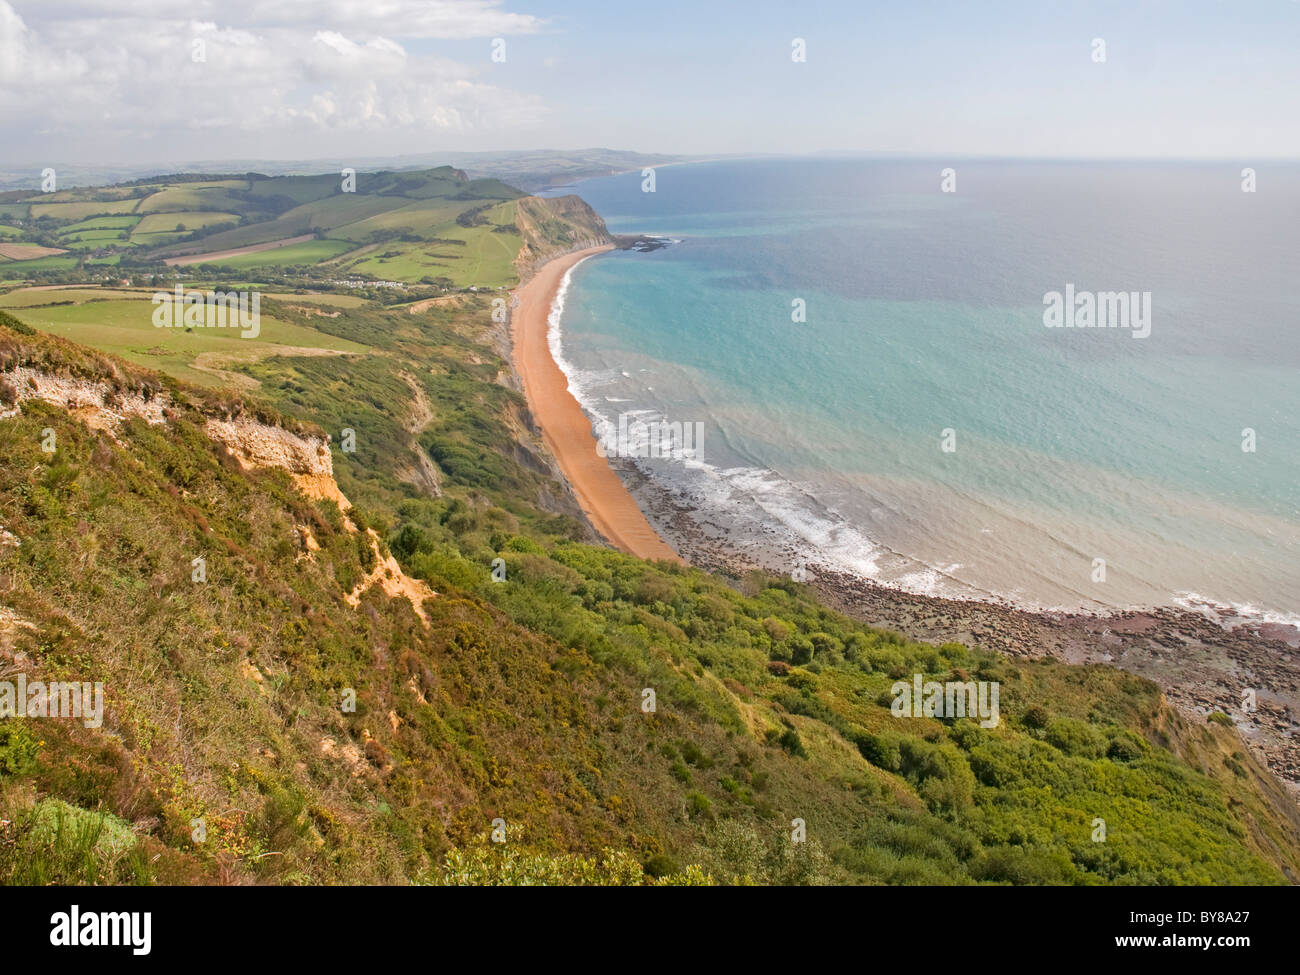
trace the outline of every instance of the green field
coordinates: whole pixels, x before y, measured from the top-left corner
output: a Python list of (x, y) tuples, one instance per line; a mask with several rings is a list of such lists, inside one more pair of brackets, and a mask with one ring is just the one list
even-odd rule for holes
[(313, 265), (336, 256), (349, 249), (349, 245), (343, 242), (327, 240), (312, 240), (289, 246), (220, 259), (217, 263), (221, 266), (240, 270), (272, 266)]
[(135, 230), (135, 235), (150, 234), (175, 231), (179, 224), (185, 233), (213, 225), (238, 223), (240, 218), (237, 214), (215, 211), (178, 211), (176, 212), (152, 212), (142, 218)]
[(509, 226), (505, 217), (513, 218), (514, 203), (506, 203), (486, 212), (495, 222), (485, 226), (463, 227), (453, 222), (436, 228), (433, 236), (461, 243), (395, 243), (382, 245), (375, 251), (357, 260), (340, 264), (346, 272), (414, 282), (426, 277), (448, 277), (455, 285), (489, 287), (511, 286), (518, 280), (514, 262), (522, 243), (520, 235), (494, 230), (498, 226)]
[(453, 202), (437, 199), (414, 202), (334, 227), (329, 235), (360, 243), (372, 240), (374, 234), (389, 231), (427, 236), (436, 236), (435, 229), (454, 225), (455, 218), (468, 207), (482, 204), (489, 201), (471, 201)]
[(62, 246), (72, 250), (94, 250), (113, 244), (126, 244), (130, 235), (124, 230), (119, 230), (111, 229), (85, 231), (65, 236), (61, 235), (59, 239)]
[(122, 201), (53, 203), (54, 204), (33, 203), (30, 208), (32, 220), (43, 216), (63, 220), (84, 220), (90, 217), (108, 214), (123, 214), (133, 212), (139, 201), (134, 199), (127, 199)]
[(344, 294), (309, 294), (275, 293), (267, 292), (264, 297), (282, 301), (289, 304), (316, 305), (324, 305), (342, 308), (355, 308), (370, 304), (369, 299), (357, 296)]
[(324, 198), (341, 190), (342, 176), (331, 173), (311, 176), (288, 176), (254, 182), (250, 190), (254, 195), (263, 197), (282, 196), (289, 198), (300, 204)]
[[(203, 251), (217, 251), (234, 249), (300, 235), (315, 229), (329, 229), (354, 222), (393, 208), (402, 202), (380, 197), (340, 194), (330, 198), (296, 207), (274, 219), (212, 234), (203, 240)], [(175, 250), (193, 251), (192, 244)], [(159, 256), (169, 256), (174, 251), (162, 251)]]
[(27, 203), (53, 203), (111, 201), (138, 198), (142, 188), (133, 186), (121, 186), (119, 187), (82, 187), (57, 191), (52, 193), (37, 193), (25, 199)]
[(226, 181), (211, 183), (189, 183), (170, 186), (143, 199), (136, 212), (143, 214), (221, 209), (242, 209), (248, 206), (247, 201), (235, 194), (248, 189), (245, 181)]
[(124, 215), (122, 216), (109, 216), (97, 217), (75, 223), (59, 229), (58, 236), (79, 233), (84, 231), (113, 229), (117, 230), (130, 229), (138, 223), (140, 218), (134, 215)]
[(21, 289), (0, 295), (0, 308), (23, 308), (69, 301), (82, 302), (113, 298), (138, 300), (145, 296), (140, 293), (117, 289), (82, 287), (73, 287), (64, 289)]
[(15, 261), (15, 272), (20, 270), (25, 276), (34, 272), (46, 270), (72, 269), (77, 266), (77, 257), (73, 255), (54, 255), (46, 257), (22, 261)]
[[(291, 354), (299, 348), (365, 353), (365, 346), (300, 325), (281, 321), (263, 312), (260, 317), (260, 332), (256, 338), (242, 338), (238, 329), (204, 328), (186, 329), (156, 327), (152, 321), (154, 309), (149, 293), (141, 293), (138, 297), (64, 305), (22, 307), (21, 319), (33, 328), (119, 355), (133, 362), (165, 372), (183, 380), (207, 386), (228, 385), (228, 378), (217, 371), (233, 363), (249, 362), (273, 354)], [(66, 301), (69, 291), (45, 292)], [(6, 295), (3, 300), (14, 300), (17, 295)]]
[[(496, 227), (514, 227), (516, 203), (477, 199), (450, 203), (440, 200), (420, 201), (338, 228), (329, 234), (331, 239), (341, 237), (358, 243), (386, 232), (429, 239), (425, 241), (396, 240), (360, 249), (354, 258), (337, 262), (345, 272), (413, 282), (426, 278), (449, 278), (455, 285), (488, 287), (511, 286), (517, 277), (513, 265), (523, 240), (516, 234), (496, 231)], [(480, 225), (466, 227), (456, 220), (467, 209), (479, 210), (476, 220), (485, 221)]]
[(185, 233), (169, 232), (145, 235), (133, 235), (128, 242), (129, 246), (136, 247), (145, 250), (166, 245), (180, 240), (185, 237)]

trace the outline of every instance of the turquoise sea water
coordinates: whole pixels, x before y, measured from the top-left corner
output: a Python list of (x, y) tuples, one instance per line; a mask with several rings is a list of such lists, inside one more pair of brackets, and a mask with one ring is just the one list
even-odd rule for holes
[[(600, 430), (614, 429), (620, 414), (702, 425), (700, 459), (640, 460), (649, 477), (695, 511), (702, 529), (783, 563), (834, 566), (917, 591), (955, 595), (997, 594), (1039, 608), (1119, 608), (1208, 600), (1274, 618), (1295, 619), (1300, 607), (1300, 168), (1256, 164), (1258, 192), (1241, 192), (1241, 162), (1196, 165), (817, 159), (732, 161), (658, 168), (655, 193), (644, 193), (639, 172), (583, 182), (559, 192), (579, 192), (616, 231), (664, 234), (677, 242), (653, 253), (618, 252), (588, 260), (574, 270), (559, 322), (559, 351), (572, 387)], [(1151, 335), (1137, 339), (1130, 328), (1045, 328), (1043, 295), (1069, 285), (1080, 291), (1151, 292)], [(956, 193), (941, 193), (941, 168), (956, 169)], [(806, 322), (791, 321), (795, 299), (805, 302)], [(1255, 451), (1242, 451), (1245, 429), (1254, 430)]]

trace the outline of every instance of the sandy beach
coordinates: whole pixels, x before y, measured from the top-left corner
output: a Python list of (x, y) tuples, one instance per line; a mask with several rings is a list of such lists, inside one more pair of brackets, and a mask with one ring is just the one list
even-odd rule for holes
[(550, 354), (547, 338), (548, 318), (554, 297), (566, 272), (584, 257), (610, 250), (611, 245), (577, 251), (546, 263), (526, 285), (514, 291), (518, 302), (512, 313), (512, 339), (515, 367), (522, 381), (529, 407), (542, 432), (544, 443), (556, 459), (590, 522), (610, 543), (621, 550), (643, 558), (682, 561), (675, 551), (657, 535), (624, 485), (602, 456), (598, 456), (590, 422), (569, 390), (567, 379)]

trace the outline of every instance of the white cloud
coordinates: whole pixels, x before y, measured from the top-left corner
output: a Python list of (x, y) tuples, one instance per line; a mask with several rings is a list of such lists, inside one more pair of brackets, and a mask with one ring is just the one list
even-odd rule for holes
[[(422, 150), (437, 133), (491, 132), (536, 126), (545, 112), (539, 98), (490, 83), (489, 45), (485, 39), (481, 64), (466, 64), (410, 47), (411, 39), (489, 37), (541, 29), (536, 17), (505, 12), (496, 0), (413, 2), (409, 0), (350, 0), (181, 3), (141, 0), (124, 9), (119, 0), (54, 0), (37, 4), (0, 0), (0, 143), (30, 159), (52, 152), (66, 156), (72, 146), (121, 158), (150, 154), (166, 141), (170, 158), (203, 158), (255, 154), (277, 156), (327, 148), (339, 132), (365, 136), (369, 154)], [(206, 59), (198, 64), (192, 58), (194, 39), (203, 40)], [(176, 145), (191, 137), (194, 146)]]
[(360, 35), (378, 34), (397, 37), (459, 39), (531, 33), (541, 30), (545, 23), (537, 17), (501, 10), (502, 0), (184, 0), (129, 0), (16, 0), (15, 4), (31, 22), (42, 19), (55, 21), (136, 19), (146, 21), (190, 19), (268, 29), (335, 30)]

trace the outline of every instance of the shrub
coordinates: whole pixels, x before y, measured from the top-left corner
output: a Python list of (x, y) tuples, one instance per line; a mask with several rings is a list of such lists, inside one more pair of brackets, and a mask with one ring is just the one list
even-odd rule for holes
[(0, 324), (22, 335), (35, 336), (36, 330), (26, 324), (5, 311), (0, 311)]
[(681, 754), (686, 762), (698, 768), (711, 768), (714, 762), (692, 741), (682, 741), (679, 746)]
[(1106, 753), (1108, 757), (1116, 761), (1129, 762), (1135, 761), (1143, 756), (1147, 745), (1130, 732), (1125, 731), (1114, 737), (1110, 743)]
[(703, 818), (708, 819), (712, 817), (712, 802), (705, 796), (695, 790), (687, 794), (687, 805), (689, 815), (693, 818)]
[(900, 769), (902, 761), (901, 751), (898, 738), (891, 735), (862, 732), (856, 737), (856, 743), (862, 756), (870, 763), (878, 768), (890, 772), (895, 772)]
[(23, 722), (14, 720), (0, 721), (0, 774), (18, 777), (29, 774), (35, 768), (39, 745), (26, 729)]
[(1049, 721), (1044, 730), (1044, 740), (1068, 755), (1086, 758), (1098, 758), (1106, 751), (1107, 743), (1103, 735), (1091, 725), (1073, 718), (1057, 718)]
[(774, 617), (770, 616), (762, 620), (762, 627), (774, 643), (784, 643), (795, 629), (792, 625)]
[(810, 672), (803, 670), (794, 670), (789, 672), (788, 685), (796, 688), (800, 690), (811, 690), (817, 686), (817, 678)]
[(1032, 705), (1027, 709), (1022, 717), (1022, 722), (1026, 727), (1038, 729), (1044, 728), (1050, 719), (1050, 717), (1046, 709), (1039, 705)]
[(11, 813), (12, 820), (0, 818), (0, 884), (25, 886), (64, 885), (98, 885), (150, 882), (148, 862), (128, 824), (115, 816), (90, 812), (55, 799), (44, 799), (23, 813)]
[(806, 758), (807, 754), (805, 749), (798, 734), (794, 728), (788, 728), (780, 736), (778, 740), (781, 747), (787, 752), (795, 756)]
[(813, 659), (814, 649), (812, 641), (806, 636), (797, 634), (786, 641), (786, 647), (792, 663), (796, 665), (806, 665)]
[(682, 872), (681, 868), (675, 860), (663, 853), (658, 853), (649, 857), (643, 864), (643, 869), (646, 875), (655, 878), (661, 878)]

